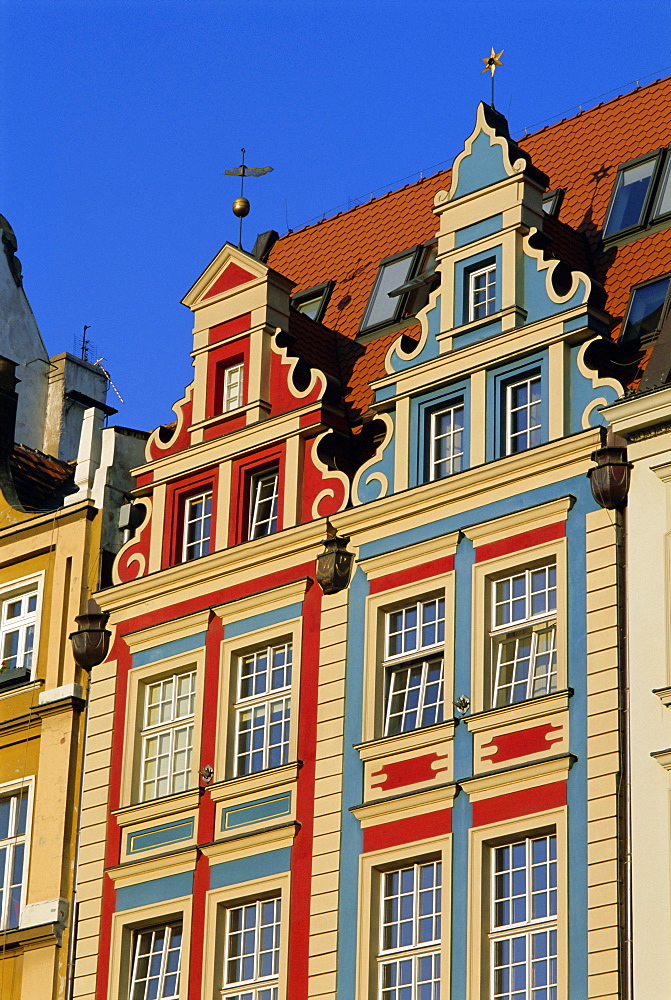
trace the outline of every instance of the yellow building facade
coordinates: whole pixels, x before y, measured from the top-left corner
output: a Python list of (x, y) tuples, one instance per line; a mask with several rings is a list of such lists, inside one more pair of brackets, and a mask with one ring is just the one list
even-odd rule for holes
[(124, 449), (132, 451), (142, 434), (102, 428), (104, 417), (114, 412), (105, 403), (108, 377), (96, 366), (67, 354), (48, 357), (24, 292), (11, 227), (0, 217), (6, 256), (0, 255), (0, 596), (0, 997), (4, 1000), (42, 1000), (67, 998), (72, 962), (72, 937), (76, 919), (76, 875), (80, 793), (88, 686), (87, 672), (76, 664), (68, 636), (104, 574), (103, 551), (114, 552), (119, 532), (105, 517), (111, 503), (118, 506), (126, 487)]

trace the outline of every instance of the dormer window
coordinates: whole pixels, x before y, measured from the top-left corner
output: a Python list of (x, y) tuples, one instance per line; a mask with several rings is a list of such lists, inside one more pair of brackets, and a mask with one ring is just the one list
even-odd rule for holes
[(546, 193), (543, 197), (542, 202), (543, 210), (545, 214), (557, 217), (562, 203), (565, 192), (564, 189), (556, 189)]
[(381, 263), (360, 328), (362, 332), (372, 328), (396, 322), (403, 317), (408, 295), (402, 288), (414, 274), (422, 254), (423, 246), (418, 246), (385, 259)]
[(663, 151), (657, 151), (623, 165), (619, 168), (604, 225), (603, 234), (605, 239), (624, 233), (629, 233), (651, 224), (671, 212), (671, 185), (670, 180), (671, 156)]
[(249, 540), (263, 537), (278, 531), (278, 482), (279, 476), (277, 467), (253, 475), (251, 479), (250, 499)]
[(620, 340), (624, 343), (637, 343), (648, 335), (653, 334), (658, 328), (664, 302), (668, 293), (671, 277), (668, 275), (632, 289), (631, 296)]
[(473, 322), (484, 318), (496, 311), (497, 278), (496, 273), (496, 263), (493, 259), (478, 267), (470, 270), (468, 274), (468, 321)]
[(317, 322), (321, 321), (326, 309), (334, 283), (330, 281), (308, 289), (293, 297), (292, 304), (295, 309), (302, 314), (308, 316)]
[(222, 412), (225, 413), (238, 408), (243, 405), (243, 363), (237, 363), (224, 369), (223, 385)]

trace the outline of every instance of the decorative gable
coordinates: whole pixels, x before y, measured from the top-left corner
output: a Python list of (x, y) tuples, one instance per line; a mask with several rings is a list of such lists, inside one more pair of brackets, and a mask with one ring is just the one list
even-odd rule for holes
[[(586, 271), (587, 254), (577, 233), (555, 220), (546, 220), (542, 201), (548, 179), (510, 138), (505, 118), (481, 103), (475, 127), (453, 165), (451, 187), (434, 195), (434, 211), (439, 220), (437, 262), (440, 284), (418, 316), (422, 333), (417, 341), (401, 334), (386, 352), (386, 376), (374, 381), (375, 405), (384, 434), (375, 455), (358, 471), (354, 484), (355, 502), (366, 503), (411, 487), (441, 479), (601, 423), (599, 407), (618, 395), (616, 382), (598, 378), (585, 360), (588, 345), (608, 335), (608, 317), (601, 311), (602, 289)], [(524, 408), (530, 431), (513, 430), (513, 416)]]
[(138, 470), (138, 497), (147, 511), (135, 536), (120, 553), (116, 565), (117, 581), (124, 582), (154, 570), (205, 556), (239, 543), (338, 512), (349, 500), (349, 480), (336, 466), (335, 454), (347, 452), (349, 433), (342, 406), (342, 389), (331, 373), (338, 367), (335, 355), (329, 372), (319, 369), (313, 358), (336, 353), (331, 331), (289, 309), (293, 283), (245, 252), (227, 243), (182, 301), (193, 311), (193, 380), (175, 407), (175, 423), (155, 429), (146, 446), (147, 465)]

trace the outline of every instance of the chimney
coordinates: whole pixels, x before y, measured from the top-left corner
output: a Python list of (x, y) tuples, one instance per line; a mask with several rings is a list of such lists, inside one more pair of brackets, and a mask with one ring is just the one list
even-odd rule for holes
[(10, 455), (14, 446), (18, 397), (16, 386), (19, 380), (15, 376), (17, 364), (13, 361), (0, 355), (0, 456), (5, 457)]

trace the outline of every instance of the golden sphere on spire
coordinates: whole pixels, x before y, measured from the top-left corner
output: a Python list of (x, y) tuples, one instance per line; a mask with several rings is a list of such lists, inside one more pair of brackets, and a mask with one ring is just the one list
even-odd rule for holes
[(244, 197), (238, 197), (233, 201), (232, 208), (234, 214), (239, 218), (244, 218), (249, 214), (250, 208), (250, 203), (248, 199)]

